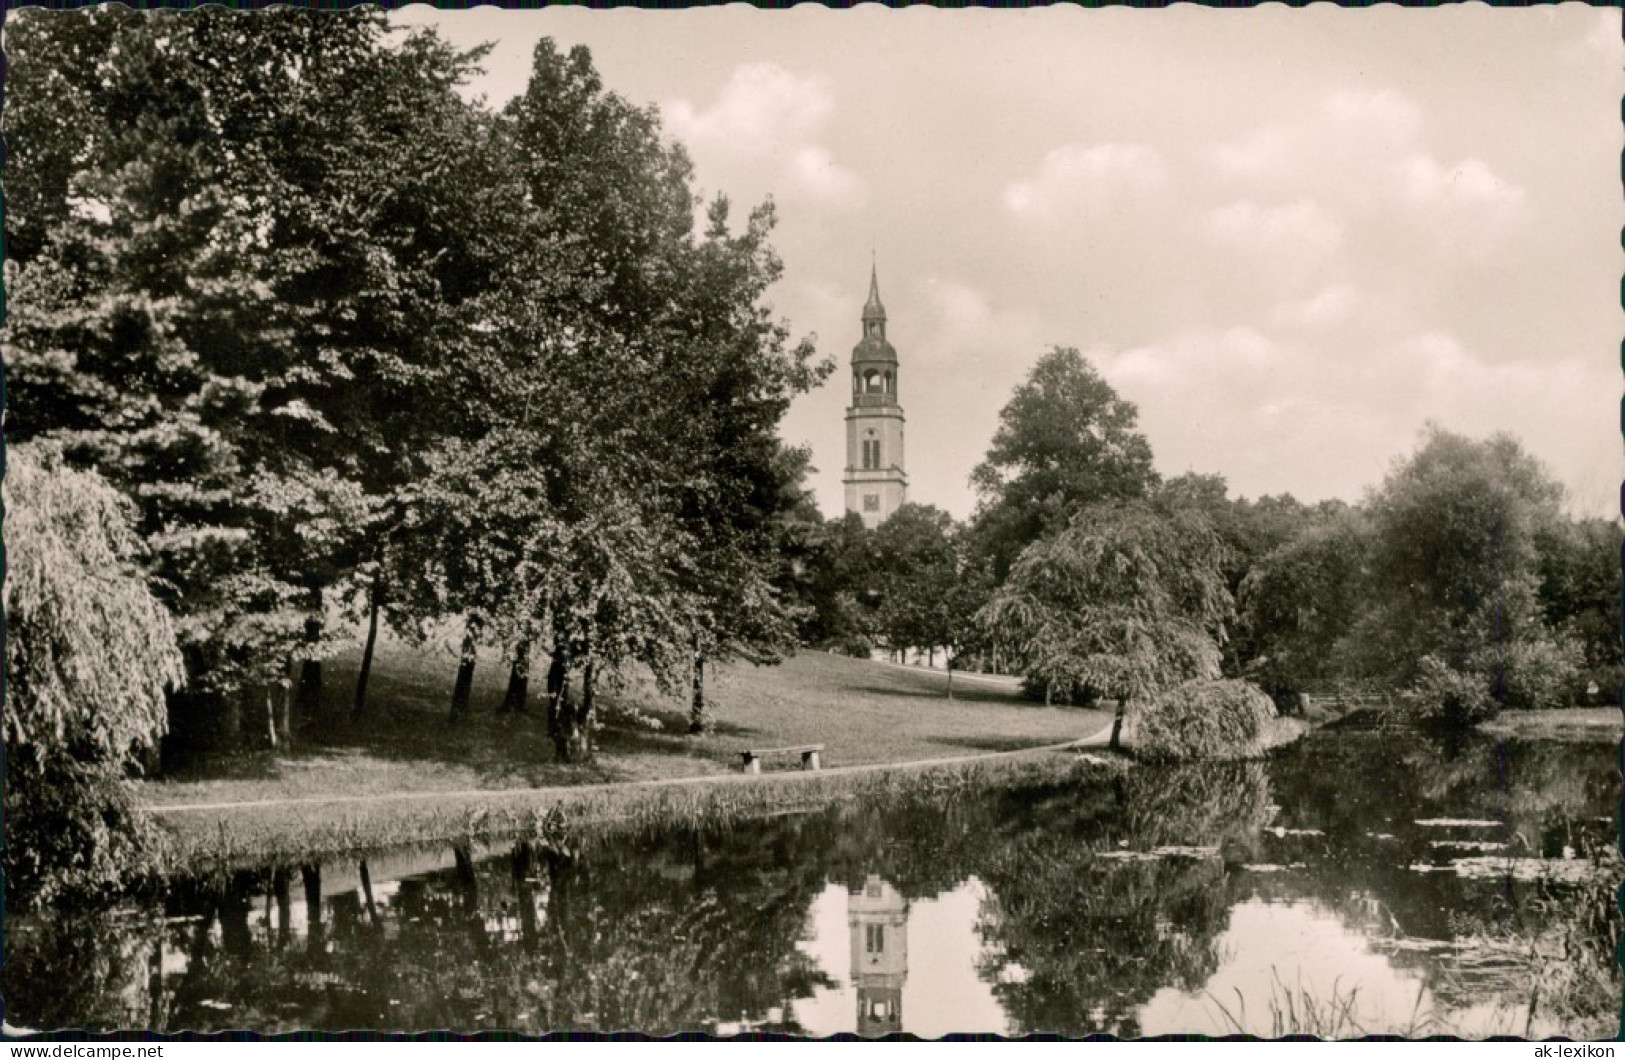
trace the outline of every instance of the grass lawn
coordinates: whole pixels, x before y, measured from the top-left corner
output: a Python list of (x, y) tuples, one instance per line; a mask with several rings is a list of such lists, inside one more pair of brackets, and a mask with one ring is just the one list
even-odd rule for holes
[(737, 769), (739, 749), (823, 742), (825, 767), (958, 756), (1058, 743), (1091, 735), (1111, 720), (1105, 712), (1045, 707), (1022, 700), (1011, 682), (956, 676), (954, 700), (946, 698), (946, 677), (942, 673), (805, 651), (779, 667), (714, 666), (709, 691), (715, 705), (716, 731), (700, 738), (686, 735), (686, 703), (661, 695), (646, 679), (607, 694), (598, 761), (588, 766), (556, 762), (534, 685), (529, 715), (496, 715), (506, 682), (506, 670), (495, 657), (482, 659), (476, 673), (471, 716), (455, 726), (446, 718), (456, 661), (444, 653), (380, 644), (371, 681), (368, 719), (349, 719), (358, 654), (343, 655), (324, 666), (324, 716), (305, 723), (292, 750), (232, 755), (142, 785), (142, 800), (153, 807), (419, 792), (507, 790), (727, 773)]

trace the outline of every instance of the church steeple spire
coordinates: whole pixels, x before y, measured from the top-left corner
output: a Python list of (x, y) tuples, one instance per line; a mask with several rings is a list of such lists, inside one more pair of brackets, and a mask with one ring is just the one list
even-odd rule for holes
[(872, 260), (871, 275), (871, 282), (867, 301), (863, 308), (861, 319), (863, 324), (864, 337), (884, 340), (887, 316), (879, 294), (877, 270)]

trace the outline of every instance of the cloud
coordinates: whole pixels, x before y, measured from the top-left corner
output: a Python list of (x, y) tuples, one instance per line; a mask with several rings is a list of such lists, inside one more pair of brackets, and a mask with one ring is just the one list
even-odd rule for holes
[(927, 285), (935, 305), (937, 319), (945, 332), (952, 335), (981, 332), (988, 328), (993, 319), (993, 310), (986, 295), (979, 289), (956, 281), (931, 279)]
[(736, 68), (714, 103), (703, 109), (685, 98), (669, 102), (662, 108), (667, 128), (690, 148), (703, 177), (748, 188), (753, 199), (758, 188), (807, 203), (849, 207), (862, 203), (866, 188), (860, 176), (839, 164), (820, 140), (836, 108), (834, 90), (823, 77), (800, 75), (774, 63), (751, 63)]
[[(1616, 391), (1608, 366), (1593, 359), (1532, 357), (1498, 364), (1445, 328), (1366, 334), (1354, 341), (1336, 326), (1309, 333), (1239, 328), (1188, 328), (1148, 344), (1124, 349), (1098, 348), (1089, 354), (1112, 385), (1141, 409), (1141, 428), (1151, 440), (1162, 472), (1223, 472), (1236, 494), (1251, 496), (1286, 490), (1308, 501), (1325, 496), (1357, 497), (1363, 488), (1379, 484), (1392, 458), (1413, 451), (1419, 426), (1428, 421), (1474, 436), (1507, 429), (1555, 469), (1596, 468), (1599, 481), (1620, 469), (1619, 457), (1595, 453), (1595, 419), (1609, 414)], [(1360, 311), (1361, 297), (1354, 289), (1332, 284), (1291, 308), (1304, 315)], [(1583, 490), (1590, 488), (1571, 473), (1563, 476)], [(1593, 508), (1596, 497), (1578, 497)]]
[(1260, 206), (1249, 200), (1240, 200), (1208, 212), (1204, 226), (1210, 236), (1246, 253), (1261, 255), (1278, 268), (1293, 272), (1322, 259), (1338, 250), (1343, 240), (1343, 225), (1333, 213), (1313, 199), (1300, 198), (1292, 202), (1274, 206)]
[(1293, 137), (1287, 128), (1280, 126), (1268, 126), (1241, 140), (1221, 143), (1212, 148), (1212, 162), (1221, 175), (1232, 178), (1249, 179), (1278, 173), (1286, 166), (1294, 151)]
[[(1306, 195), (1348, 230), (1355, 228), (1396, 256), (1465, 254), (1478, 260), (1500, 250), (1523, 222), (1529, 196), (1525, 188), (1476, 156), (1443, 161), (1428, 144), (1422, 110), (1408, 97), (1392, 89), (1331, 92), (1290, 118), (1277, 119), (1241, 138), (1215, 145), (1208, 154), (1211, 169), (1225, 184), (1243, 187), (1254, 200), (1268, 196), (1302, 204)], [(1286, 214), (1271, 219), (1278, 230), (1295, 226), (1309, 243), (1316, 232), (1328, 238), (1332, 228), (1301, 208), (1296, 218)], [(1239, 216), (1230, 219), (1238, 228), (1251, 218)]]
[(1294, 116), (1265, 124), (1244, 137), (1214, 145), (1209, 155), (1214, 168), (1221, 177), (1269, 186), (1290, 185), (1314, 174), (1322, 186), (1346, 182), (1412, 148), (1422, 129), (1422, 111), (1397, 90), (1332, 91)]
[(1341, 136), (1353, 138), (1366, 147), (1385, 143), (1402, 145), (1413, 142), (1422, 129), (1423, 120), (1420, 108), (1403, 94), (1391, 89), (1343, 90), (1332, 92), (1325, 101), (1324, 112)]
[(1091, 146), (1072, 144), (1056, 148), (1048, 153), (1034, 176), (1009, 182), (1004, 191), (1004, 204), (1010, 212), (1024, 219), (1054, 219), (1069, 213), (1103, 207), (1126, 196), (1136, 196), (1161, 188), (1168, 180), (1168, 171), (1159, 152), (1142, 144), (1104, 143)]
[(737, 152), (765, 154), (817, 131), (833, 110), (832, 92), (827, 82), (820, 78), (799, 76), (773, 63), (756, 63), (737, 67), (718, 99), (703, 112), (686, 99), (670, 103), (664, 112), (672, 129), (686, 141), (725, 146)]
[(1283, 330), (1304, 329), (1313, 330), (1346, 325), (1356, 314), (1369, 306), (1368, 298), (1356, 287), (1344, 281), (1324, 286), (1305, 299), (1279, 303), (1268, 312), (1267, 319), (1270, 327)]
[(792, 185), (816, 200), (831, 202), (856, 202), (862, 198), (864, 187), (861, 179), (835, 162), (826, 148), (816, 145), (808, 145), (795, 152), (788, 170)]
[(1103, 374), (1128, 390), (1148, 393), (1166, 389), (1195, 392), (1210, 387), (1209, 393), (1222, 394), (1222, 388), (1249, 389), (1276, 372), (1290, 350), (1252, 327), (1240, 326), (1221, 330), (1197, 328), (1183, 330), (1157, 342), (1120, 351), (1095, 350)]
[(1499, 209), (1515, 208), (1527, 197), (1524, 189), (1495, 174), (1481, 160), (1469, 158), (1447, 169), (1428, 156), (1414, 156), (1405, 162), (1404, 171), (1406, 191), (1413, 200), (1430, 207), (1461, 205)]
[(932, 365), (956, 364), (968, 371), (980, 371), (990, 354), (1029, 353), (1035, 357), (1044, 346), (1041, 326), (1029, 314), (1000, 303), (981, 288), (954, 277), (928, 276), (910, 287), (909, 311), (922, 326), (915, 327), (921, 359)]

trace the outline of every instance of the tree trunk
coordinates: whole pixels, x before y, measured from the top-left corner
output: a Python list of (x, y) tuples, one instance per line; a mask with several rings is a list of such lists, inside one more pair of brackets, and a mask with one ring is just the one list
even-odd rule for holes
[(280, 947), (286, 945), (291, 937), (291, 904), (289, 878), (287, 870), (283, 868), (276, 868), (272, 874), (272, 892), (275, 900), (277, 921), (277, 942)]
[(526, 700), (528, 692), (528, 684), (530, 643), (527, 639), (516, 646), (506, 693), (499, 709), (500, 713), (524, 713), (526, 709)]
[(556, 758), (563, 762), (573, 762), (578, 760), (579, 749), (576, 735), (577, 723), (576, 712), (566, 684), (561, 690), (556, 700), (557, 704), (552, 736)]
[(189, 948), (189, 967), (201, 967), (213, 951), (213, 944), (211, 932), (216, 916), (215, 906), (209, 904), (205, 915), (200, 916), (193, 932)]
[(1126, 712), (1126, 699), (1118, 698), (1108, 748), (1112, 750), (1120, 750), (1120, 739)]
[(279, 733), (277, 723), (276, 689), (271, 685), (266, 685), (263, 692), (265, 707), (268, 745), (274, 752), (279, 746)]
[(367, 692), (374, 655), (378, 630), (382, 598), (381, 578), (375, 577), (370, 591), (368, 629), (356, 685), (352, 713), (353, 717), (362, 717), (366, 710)]
[(252, 934), (249, 925), (250, 902), (241, 880), (233, 879), (220, 899), (218, 905), (223, 947), (229, 955), (241, 959), (250, 956), (252, 951)]
[(303, 865), (301, 869), (307, 915), (307, 943), (314, 950), (321, 948), (324, 933), (321, 894), (321, 870), (319, 865)]
[(473, 862), (471, 846), (460, 842), (453, 845), (456, 878), (461, 899), (465, 909), (477, 907), (478, 901), (478, 884)]
[(583, 669), (582, 692), (578, 713), (577, 727), (581, 761), (591, 761), (594, 752), (593, 737), (593, 728), (595, 721), (595, 686), (596, 670), (595, 663), (590, 656)]
[(468, 625), (461, 647), (459, 663), (450, 709), (450, 717), (452, 721), (459, 721), (469, 713), (472, 685), (477, 659), (477, 626), (471, 621)]
[[(317, 717), (321, 708), (322, 674), (322, 661), (318, 658), (307, 657), (303, 660), (299, 677), (297, 707), (306, 717)], [(321, 589), (313, 590), (313, 613), (307, 617), (305, 625), (305, 641), (308, 651), (315, 652), (320, 643), (323, 631), (323, 599)]]
[(694, 735), (703, 734), (711, 729), (712, 719), (705, 696), (704, 680), (705, 652), (696, 646), (693, 657), (692, 694), (689, 727), (689, 734)]
[(568, 939), (568, 927), (576, 921), (575, 894), (578, 888), (580, 874), (572, 858), (549, 843), (543, 850), (547, 873), (548, 901), (544, 928), (555, 954), (569, 962)]
[(954, 658), (951, 652), (945, 651), (945, 665), (947, 676), (947, 696), (951, 701), (954, 697), (953, 692), (953, 682)]
[(321, 705), (322, 673), (322, 663), (320, 659), (303, 659), (297, 687), (297, 701), (298, 709), (304, 717), (313, 718), (319, 716)]
[(456, 876), (461, 898), (462, 913), (477, 954), (485, 954), (490, 941), (485, 929), (484, 919), (480, 908), (477, 875), (474, 868), (471, 847), (465, 843), (457, 843), (453, 847), (456, 870)]
[(148, 960), (147, 994), (148, 1002), (148, 1017), (146, 1025), (148, 1029), (162, 1029), (166, 1024), (163, 958), (163, 943), (161, 939), (154, 939)]
[(282, 681), (276, 690), (281, 694), (272, 695), (274, 715), (270, 722), (277, 738), (276, 743), (285, 751), (290, 750), (293, 743), (295, 709), (295, 692), (293, 684), (288, 681)]
[(927, 654), (927, 668), (934, 668), (935, 652), (935, 648), (933, 647), (928, 649)]
[(547, 706), (546, 711), (547, 735), (556, 738), (561, 730), (561, 717), (568, 708), (568, 679), (569, 661), (567, 645), (561, 636), (555, 640), (546, 681)]
[(583, 668), (581, 696), (578, 704), (572, 708), (566, 696), (561, 697), (560, 730), (555, 739), (555, 748), (561, 760), (574, 763), (591, 761), (593, 751), (591, 730), (594, 718), (595, 700), (595, 666), (590, 657)]
[(1046, 680), (1045, 687), (1045, 706), (1047, 707), (1052, 706), (1052, 685)]
[(707, 858), (706, 834), (702, 827), (695, 826), (692, 833), (692, 845), (693, 887), (696, 894), (701, 894), (707, 889), (711, 882), (709, 870), (712, 864), (711, 860)]
[(362, 858), (359, 862), (359, 874), (366, 910), (370, 923), (375, 926), (379, 923), (379, 916), (374, 896), (368, 863)]
[(521, 940), (524, 948), (531, 951), (535, 948), (539, 939), (539, 921), (536, 908), (535, 859), (534, 849), (528, 841), (520, 841), (515, 844), (511, 856), (511, 865), (517, 908), (521, 926)]
[(510, 853), (510, 865), (513, 879), (516, 884), (523, 882), (534, 874), (535, 864), (534, 847), (527, 841), (516, 841)]

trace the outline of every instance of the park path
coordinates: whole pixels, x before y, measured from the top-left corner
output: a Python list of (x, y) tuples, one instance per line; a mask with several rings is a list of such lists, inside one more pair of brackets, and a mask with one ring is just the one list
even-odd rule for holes
[(865, 763), (811, 771), (788, 770), (759, 775), (740, 773), (722, 773), (593, 784), (524, 788), (487, 788), (456, 791), (439, 790), (377, 793), (366, 795), (326, 795), (226, 802), (152, 805), (144, 808), (157, 815), (247, 809), (282, 808), (309, 805), (356, 804), (360, 805), (432, 799), (508, 798), (516, 795), (574, 797), (598, 791), (725, 783), (758, 783), (768, 780), (808, 780), (833, 775), (870, 773), (888, 770), (925, 769), (1057, 752), (1086, 747), (1103, 747), (1109, 742), (1110, 724), (1090, 736), (1058, 743), (998, 752), (900, 761)]

